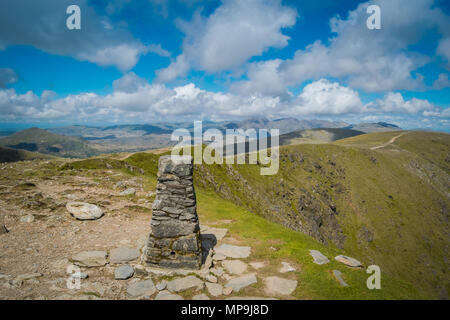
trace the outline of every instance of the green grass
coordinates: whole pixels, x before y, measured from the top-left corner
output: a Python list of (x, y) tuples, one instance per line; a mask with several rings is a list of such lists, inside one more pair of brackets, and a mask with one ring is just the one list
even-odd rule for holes
[[(396, 140), (393, 144), (377, 150), (370, 150), (370, 146), (382, 145), (400, 132), (384, 132), (363, 135), (342, 140), (332, 144), (287, 146), (280, 148), (280, 171), (274, 176), (260, 176), (260, 165), (195, 165), (194, 176), (201, 222), (214, 223), (231, 218), (234, 222), (222, 226), (229, 228), (232, 236), (253, 246), (252, 260), (264, 259), (271, 263), (272, 269), (285, 258), (302, 268), (296, 275), (300, 283), (295, 297), (309, 299), (410, 299), (437, 298), (442, 290), (449, 292), (448, 259), (448, 210), (450, 203), (448, 196), (448, 182), (450, 142), (449, 135), (437, 133), (409, 132)], [(143, 175), (146, 190), (154, 190), (156, 183), (157, 162), (160, 154), (138, 153), (122, 161), (117, 160), (117, 169), (129, 175)], [(333, 239), (334, 225), (326, 221), (317, 229), (321, 237), (307, 228), (309, 222), (298, 206), (299, 198), (308, 193), (316, 204), (314, 215), (329, 211), (329, 205), (335, 205), (337, 222), (346, 240), (340, 244)], [(343, 253), (355, 257), (366, 265), (375, 264), (380, 266), (382, 273), (382, 290), (371, 291), (366, 288), (367, 274), (362, 270), (350, 269), (334, 261), (332, 257)], [(65, 168), (105, 169), (105, 161), (113, 161), (106, 158), (73, 162)], [(331, 262), (325, 266), (316, 266), (309, 255), (309, 249), (318, 249), (330, 258)], [(332, 269), (343, 271), (343, 278), (351, 285), (347, 288), (341, 288), (331, 274)], [(144, 169), (145, 175), (124, 169), (125, 163)], [(361, 237), (361, 230), (370, 230), (372, 242)], [(279, 247), (279, 251), (273, 251), (270, 246)]]
[[(364, 269), (352, 269), (334, 261), (333, 257), (344, 252), (333, 247), (327, 247), (320, 244), (315, 240), (303, 234), (293, 231), (278, 224), (273, 223), (230, 202), (217, 197), (214, 193), (197, 189), (199, 218), (201, 223), (210, 224), (214, 223), (214, 227), (224, 227), (229, 229), (228, 236), (241, 240), (243, 244), (249, 244), (252, 248), (252, 253), (247, 261), (269, 261), (274, 266), (279, 267), (279, 261), (291, 261), (300, 266), (299, 270), (293, 273), (298, 282), (298, 287), (293, 295), (299, 299), (423, 299), (427, 297), (418, 292), (412, 285), (382, 272), (382, 290), (369, 290), (366, 286), (367, 275)], [(312, 258), (309, 254), (310, 249), (319, 250), (330, 259), (330, 263), (321, 266), (314, 264)], [(341, 287), (331, 275), (333, 269), (340, 270), (349, 287)], [(224, 220), (233, 220), (233, 223), (221, 222)], [(278, 251), (271, 250), (271, 246), (279, 248)], [(246, 290), (239, 295), (248, 295)], [(275, 270), (272, 275), (277, 275)]]

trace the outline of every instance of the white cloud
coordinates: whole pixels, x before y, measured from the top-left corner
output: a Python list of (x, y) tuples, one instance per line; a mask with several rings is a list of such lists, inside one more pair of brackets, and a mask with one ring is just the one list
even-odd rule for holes
[(421, 99), (413, 98), (407, 101), (405, 101), (403, 97), (400, 93), (395, 93), (391, 92), (387, 94), (383, 99), (379, 99), (374, 102), (367, 105), (367, 110), (370, 112), (384, 113), (397, 114), (416, 114), (421, 113), (425, 115), (440, 115), (440, 109), (429, 102), (429, 101)]
[[(287, 86), (297, 86), (308, 80), (326, 77), (334, 77), (344, 81), (354, 88), (359, 88), (369, 92), (381, 92), (404, 89), (409, 90), (419, 89), (424, 87), (422, 75), (416, 72), (418, 68), (429, 62), (429, 58), (421, 54), (409, 51), (409, 47), (422, 39), (427, 31), (439, 30), (442, 34), (449, 19), (439, 8), (433, 8), (433, 0), (420, 0), (406, 3), (400, 0), (377, 0), (370, 3), (379, 5), (381, 9), (382, 30), (369, 30), (366, 26), (367, 15), (366, 10), (369, 3), (361, 4), (354, 10), (349, 12), (347, 18), (335, 17), (330, 20), (331, 31), (337, 35), (328, 40), (328, 44), (317, 41), (309, 45), (303, 50), (298, 50), (293, 58), (280, 62), (278, 60), (255, 63), (249, 67), (248, 80), (240, 83), (241, 88), (233, 88), (238, 91), (258, 90), (265, 94), (284, 94)], [(445, 56), (450, 52), (447, 47), (448, 43), (444, 40), (439, 44), (438, 53)], [(269, 79), (274, 79), (278, 90), (260, 85)], [(254, 72), (255, 69), (265, 72)]]
[(157, 82), (161, 82), (164, 83), (172, 81), (178, 77), (181, 77), (186, 75), (190, 68), (189, 62), (187, 60), (183, 54), (180, 54), (167, 68), (161, 69), (156, 71), (157, 78)]
[(66, 8), (74, 2), (70, 0), (44, 0), (38, 1), (17, 0), (13, 1), (0, 1), (0, 50), (12, 45), (30, 45), (49, 53), (70, 56), (80, 60), (85, 60), (103, 66), (115, 66), (122, 71), (127, 71), (135, 66), (140, 56), (148, 52), (153, 52), (167, 57), (169, 53), (157, 45), (143, 45), (139, 40), (135, 39), (131, 33), (120, 24), (115, 25), (108, 17), (99, 15), (86, 0), (76, 1), (81, 9), (81, 30), (68, 30), (66, 26)]
[(361, 101), (358, 93), (350, 88), (341, 86), (336, 82), (331, 82), (325, 79), (320, 79), (320, 80), (312, 83), (305, 86), (303, 90), (294, 103), (294, 109), (290, 112), (300, 115), (306, 115), (313, 114), (318, 115), (322, 114), (333, 115), (341, 115), (351, 113), (358, 113), (362, 112), (363, 104)]
[(6, 121), (64, 121), (94, 123), (92, 122), (109, 123), (116, 122), (127, 123), (163, 121), (179, 121), (199, 119), (221, 120), (257, 116), (264, 116), (269, 118), (292, 117), (332, 117), (336, 119), (373, 116), (424, 117), (436, 117), (445, 118), (449, 114), (425, 100), (415, 99), (405, 100), (400, 93), (389, 93), (383, 98), (364, 104), (355, 90), (325, 79), (321, 79), (306, 85), (300, 93), (291, 100), (282, 100), (278, 97), (273, 97), (256, 94), (243, 95), (202, 90), (192, 83), (181, 86), (170, 88), (162, 84), (151, 84), (131, 72), (113, 82), (113, 92), (106, 95), (100, 95), (93, 93), (84, 93), (57, 98), (55, 92), (45, 91), (39, 96), (30, 91), (24, 94), (19, 94), (13, 89), (0, 89), (0, 116)]
[[(223, 0), (222, 4), (208, 17), (202, 17), (198, 11), (190, 22), (178, 21), (178, 26), (186, 35), (183, 44), (183, 52), (177, 60), (168, 67), (169, 71), (161, 70), (158, 74), (161, 81), (169, 81), (178, 76), (182, 76), (187, 72), (188, 66), (211, 73), (234, 69), (240, 66), (253, 56), (262, 55), (269, 47), (282, 48), (288, 44), (289, 37), (283, 34), (281, 29), (295, 25), (297, 14), (296, 10), (282, 5), (280, 0), (265, 1), (259, 0), (249, 0), (245, 1), (233, 0)], [(184, 72), (176, 72), (180, 70)]]

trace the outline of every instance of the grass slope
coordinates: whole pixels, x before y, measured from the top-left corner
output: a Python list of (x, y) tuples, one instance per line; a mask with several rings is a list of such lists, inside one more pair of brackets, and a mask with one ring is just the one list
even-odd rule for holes
[(13, 162), (26, 160), (43, 159), (47, 159), (54, 158), (51, 156), (42, 154), (34, 152), (31, 152), (23, 150), (19, 150), (8, 148), (0, 147), (0, 162)]
[(0, 139), (0, 145), (6, 147), (23, 150), (63, 157), (71, 157), (80, 158), (92, 156), (98, 154), (98, 150), (93, 149), (83, 138), (66, 136), (49, 132), (45, 130), (37, 128), (31, 128), (17, 132), (7, 137)]
[[(196, 165), (194, 181), (197, 191), (200, 221), (219, 223), (226, 218), (234, 221), (228, 227), (235, 238), (243, 239), (254, 248), (255, 257), (270, 261), (274, 266), (284, 258), (301, 266), (301, 271), (296, 274), (301, 283), (295, 297), (302, 298), (362, 299), (435, 298), (446, 298), (449, 289), (448, 264), (448, 253), (449, 161), (450, 140), (448, 134), (416, 132), (408, 132), (384, 147), (373, 151), (369, 148), (384, 144), (400, 132), (388, 132), (362, 135), (338, 141), (333, 144), (309, 144), (281, 147), (280, 170), (275, 176), (260, 176), (260, 165)], [(349, 269), (333, 261), (325, 266), (314, 265), (308, 253), (308, 249), (318, 249), (330, 258), (343, 253), (355, 257), (366, 265), (378, 264), (382, 272), (382, 291), (369, 291), (365, 285), (365, 271)], [(149, 186), (155, 186), (158, 154), (138, 153), (121, 161), (144, 169)], [(351, 287), (341, 289), (330, 274), (332, 269), (340, 269)], [(88, 164), (90, 160), (82, 160), (78, 165)], [(140, 174), (136, 169), (132, 174)], [(270, 250), (271, 246), (280, 250)]]

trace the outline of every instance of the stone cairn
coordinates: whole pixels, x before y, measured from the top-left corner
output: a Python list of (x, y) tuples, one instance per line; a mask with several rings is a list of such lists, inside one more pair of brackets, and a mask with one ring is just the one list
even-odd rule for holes
[(196, 198), (193, 183), (193, 171), (192, 158), (188, 156), (172, 156), (160, 156), (157, 179), (156, 197), (152, 207), (151, 232), (148, 239), (145, 256), (145, 260), (148, 265), (157, 267), (172, 268), (200, 269), (202, 261), (202, 253), (198, 218), (196, 210)]

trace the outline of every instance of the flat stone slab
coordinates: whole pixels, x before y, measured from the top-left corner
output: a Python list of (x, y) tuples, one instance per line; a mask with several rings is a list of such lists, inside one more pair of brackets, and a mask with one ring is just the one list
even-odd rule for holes
[(134, 274), (134, 268), (129, 265), (124, 265), (117, 267), (115, 270), (115, 279), (118, 280), (125, 280), (131, 278)]
[(237, 292), (246, 287), (257, 282), (257, 280), (255, 274), (249, 274), (247, 275), (246, 275), (230, 279), (225, 285), (225, 287), (229, 287), (233, 289), (234, 292)]
[(363, 266), (362, 263), (355, 259), (347, 256), (341, 255), (339, 255), (335, 257), (335, 260), (344, 264), (350, 267), (361, 267)]
[(110, 251), (110, 262), (115, 264), (119, 263), (128, 262), (136, 259), (140, 257), (140, 253), (139, 249), (135, 248), (115, 248)]
[(238, 258), (236, 259), (242, 258), (246, 258), (250, 255), (251, 251), (251, 247), (245, 246), (238, 246), (227, 244), (223, 244), (218, 247), (215, 248), (215, 253), (218, 254), (222, 254), (230, 258)]
[(163, 290), (165, 291), (161, 291), (156, 295), (155, 300), (184, 300), (184, 298), (183, 297), (179, 295), (173, 294), (167, 290)]
[(266, 266), (267, 263), (265, 262), (250, 262), (249, 264), (255, 269), (260, 269)]
[(224, 228), (217, 228), (206, 226), (200, 226), (201, 235), (202, 234), (210, 234), (214, 235), (217, 241), (221, 241), (226, 235), (228, 231), (228, 229)]
[(334, 270), (332, 271), (334, 276), (337, 280), (341, 286), (345, 287), (349, 285), (343, 280), (341, 271), (337, 270)]
[(198, 290), (202, 289), (204, 286), (204, 282), (198, 278), (194, 276), (187, 276), (187, 277), (175, 279), (167, 283), (167, 289), (172, 292), (178, 292), (186, 290), (194, 287)]
[(79, 266), (86, 267), (96, 267), (105, 266), (107, 263), (107, 256), (108, 256), (107, 252), (103, 251), (83, 251), (72, 256), (72, 260), (74, 264)]
[(298, 283), (297, 280), (291, 280), (282, 278), (275, 276), (271, 276), (273, 277), (268, 277), (264, 279), (265, 286), (265, 290), (266, 294), (271, 295), (289, 295), (293, 293), (296, 288)]
[(97, 206), (96, 205), (83, 202), (69, 202), (66, 204), (66, 208), (70, 214), (74, 217), (79, 220), (95, 220), (101, 218), (103, 215), (103, 211)]
[(281, 273), (286, 273), (295, 271), (297, 270), (288, 263), (286, 262), (281, 262), (282, 265), (278, 271)]
[(222, 285), (215, 283), (206, 283), (206, 287), (208, 291), (208, 292), (211, 296), (216, 297), (222, 295), (223, 289)]
[(140, 296), (145, 296), (143, 295), (149, 296), (155, 293), (156, 289), (151, 279), (140, 281), (130, 284), (127, 289), (127, 293), (131, 296), (135, 297)]
[(192, 298), (192, 300), (210, 300), (210, 298), (205, 294), (196, 294), (198, 295), (194, 295)]
[(317, 250), (310, 250), (309, 252), (312, 257), (313, 257), (314, 261), (315, 264), (321, 265), (325, 264), (329, 262), (329, 259), (319, 251)]
[(239, 260), (226, 260), (222, 262), (223, 267), (230, 273), (233, 274), (240, 275), (246, 272), (247, 270), (247, 264)]

